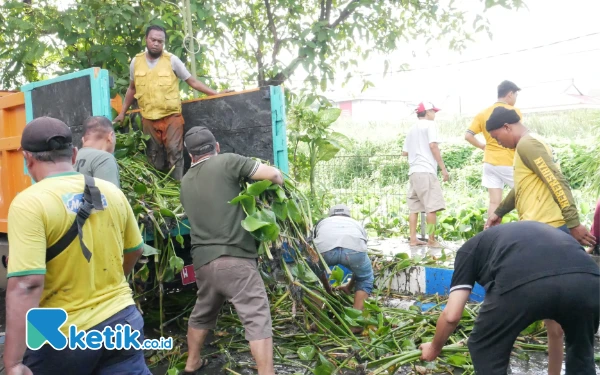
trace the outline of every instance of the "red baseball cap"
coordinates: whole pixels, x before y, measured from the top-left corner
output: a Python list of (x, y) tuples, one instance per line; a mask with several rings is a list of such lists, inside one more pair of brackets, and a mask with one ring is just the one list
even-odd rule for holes
[(420, 102), (415, 112), (423, 112), (428, 110), (432, 110), (435, 112), (441, 111), (440, 110), (440, 109), (434, 106), (433, 103), (429, 102)]

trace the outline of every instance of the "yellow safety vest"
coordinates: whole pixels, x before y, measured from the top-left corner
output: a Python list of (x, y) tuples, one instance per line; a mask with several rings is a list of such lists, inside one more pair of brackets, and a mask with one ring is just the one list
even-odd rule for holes
[(144, 52), (136, 55), (134, 66), (134, 81), (136, 89), (135, 97), (137, 100), (143, 117), (150, 120), (157, 120), (173, 114), (181, 113), (181, 102), (179, 92), (179, 82), (178, 78), (173, 71), (171, 63), (171, 54), (164, 51), (153, 70), (148, 66)]

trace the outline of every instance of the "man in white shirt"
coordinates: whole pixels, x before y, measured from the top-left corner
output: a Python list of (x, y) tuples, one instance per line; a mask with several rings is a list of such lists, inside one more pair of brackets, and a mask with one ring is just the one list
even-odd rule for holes
[[(410, 212), (409, 220), (410, 234), (410, 246), (427, 245), (431, 247), (442, 247), (435, 239), (436, 212), (446, 209), (440, 183), (437, 177), (437, 168), (440, 167), (445, 182), (449, 180), (449, 175), (441, 156), (438, 145), (440, 141), (437, 126), (434, 120), (436, 113), (439, 109), (429, 102), (421, 102), (416, 110), (418, 121), (408, 132), (403, 149), (403, 156), (408, 156), (409, 168), (409, 187), (407, 197), (407, 202)], [(426, 212), (428, 228), (428, 243), (418, 240), (416, 236), (418, 217), (421, 212)]]

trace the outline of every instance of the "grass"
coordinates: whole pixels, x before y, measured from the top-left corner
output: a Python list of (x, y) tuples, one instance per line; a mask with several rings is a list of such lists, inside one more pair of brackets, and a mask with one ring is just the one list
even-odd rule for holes
[[(369, 226), (372, 235), (406, 235), (408, 214), (406, 199), (408, 168), (407, 159), (401, 156), (405, 134), (414, 122), (408, 121), (393, 123), (353, 123), (343, 119), (333, 126), (354, 141), (350, 150), (343, 150), (332, 160), (317, 166), (317, 191), (325, 206), (345, 202), (352, 210), (354, 216)], [(441, 144), (442, 156), (451, 176), (451, 181), (442, 185), (448, 209), (440, 215), (440, 221), (448, 224), (443, 228), (438, 228), (438, 232), (450, 239), (464, 239), (470, 237), (482, 226), (485, 219), (488, 200), (487, 192), (481, 185), (481, 177), (483, 152), (469, 145), (463, 138), (464, 131), (469, 126), (470, 118), (439, 119), (441, 133), (447, 142)], [(563, 173), (570, 183), (584, 224), (590, 226), (597, 196), (584, 188), (590, 178), (589, 173), (582, 173), (579, 167), (584, 159), (588, 159), (595, 144), (600, 120), (600, 110), (577, 110), (573, 111), (538, 114), (524, 114), (524, 122), (528, 127), (548, 140), (558, 157)], [(457, 216), (472, 215), (467, 224), (451, 219), (451, 215)]]

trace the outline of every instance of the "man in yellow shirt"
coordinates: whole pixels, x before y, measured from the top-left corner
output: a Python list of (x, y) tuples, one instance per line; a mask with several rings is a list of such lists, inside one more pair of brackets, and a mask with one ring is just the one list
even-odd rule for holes
[(125, 276), (131, 273), (143, 250), (143, 241), (133, 212), (124, 194), (112, 183), (80, 174), (73, 169), (77, 151), (72, 145), (72, 135), (70, 130), (61, 120), (42, 116), (30, 122), (22, 133), (21, 146), (29, 173), (37, 183), (18, 194), (11, 204), (8, 216), (8, 236), (9, 244), (8, 283), (6, 295), (6, 339), (4, 363), (7, 374), (108, 374), (121, 373), (145, 375), (150, 374), (141, 351), (133, 349), (123, 350), (105, 348), (98, 350), (66, 349), (59, 351), (48, 343), (36, 350), (26, 349), (26, 324), (31, 329), (25, 315), (33, 308), (61, 308), (68, 314), (66, 322), (59, 329), (66, 337), (71, 324), (79, 330), (103, 330), (108, 327), (127, 324), (140, 333), (139, 340), (143, 340), (143, 320), (135, 305)]
[(130, 82), (121, 111), (114, 121), (119, 122), (123, 120), (125, 113), (136, 98), (141, 111), (143, 128), (144, 133), (151, 136), (147, 151), (149, 159), (156, 168), (164, 172), (168, 172), (175, 167), (171, 175), (174, 179), (181, 180), (183, 173), (183, 140), (184, 120), (181, 114), (181, 103), (179, 89), (179, 80), (185, 81), (188, 85), (197, 90), (208, 95), (214, 95), (218, 93), (196, 79), (186, 68), (182, 61), (176, 56), (163, 50), (167, 34), (162, 27), (154, 25), (146, 29), (146, 51), (138, 54), (133, 58), (130, 67)]
[[(488, 189), (489, 197), (488, 217), (493, 213), (501, 201), (503, 189), (505, 185), (513, 188), (513, 167), (514, 151), (501, 146), (496, 141), (489, 133), (486, 129), (486, 123), (495, 108), (501, 107), (514, 109), (522, 119), (521, 111), (513, 107), (516, 103), (518, 93), (520, 89), (517, 85), (509, 81), (503, 81), (498, 87), (498, 101), (478, 114), (465, 134), (465, 139), (474, 146), (484, 151), (484, 161), (482, 177), (482, 185)], [(483, 133), (485, 139), (485, 143), (481, 143), (474, 135)]]
[[(514, 162), (514, 187), (508, 195), (489, 218), (486, 224), (486, 228), (500, 224), (503, 216), (511, 211), (516, 207), (520, 220), (538, 221), (552, 226), (572, 235), (583, 246), (595, 246), (596, 240), (580, 222), (578, 212), (569, 185), (555, 161), (550, 147), (536, 135), (531, 133), (520, 122), (521, 118), (516, 110), (499, 107), (494, 110), (486, 124), (486, 129), (498, 144), (516, 151)], [(549, 375), (557, 375), (561, 372), (563, 353), (563, 332), (561, 326), (553, 320), (545, 320), (548, 332), (549, 360)]]

